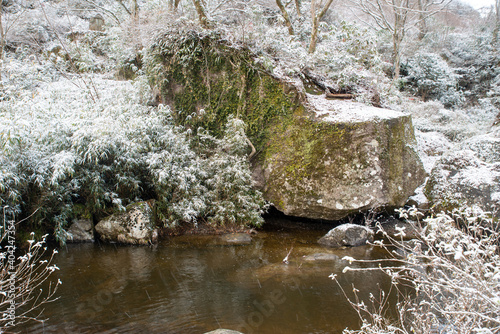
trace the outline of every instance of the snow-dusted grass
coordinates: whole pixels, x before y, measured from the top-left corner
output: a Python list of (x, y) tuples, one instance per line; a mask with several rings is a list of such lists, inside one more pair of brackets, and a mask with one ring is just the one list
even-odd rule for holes
[(214, 225), (230, 223), (239, 225), (260, 224), (263, 204), (261, 194), (251, 188), (251, 175), (246, 157), (247, 146), (243, 122), (232, 118), (227, 126), (225, 138), (214, 138), (200, 130), (201, 137), (174, 125), (169, 107), (148, 107), (143, 103), (149, 92), (143, 77), (133, 82), (115, 81), (92, 75), (84, 78), (91, 88), (87, 90), (67, 79), (46, 83), (40, 83), (38, 89), (21, 91), (17, 98), (0, 101), (0, 205), (22, 217), (38, 210), (30, 220), (55, 231), (57, 238), (64, 240), (64, 226), (77, 214), (74, 204), (79, 204), (78, 212), (101, 217), (115, 210), (123, 210), (126, 205), (134, 201), (154, 198), (158, 200), (158, 214), (163, 223), (169, 225), (185, 222), (195, 223), (206, 220)]

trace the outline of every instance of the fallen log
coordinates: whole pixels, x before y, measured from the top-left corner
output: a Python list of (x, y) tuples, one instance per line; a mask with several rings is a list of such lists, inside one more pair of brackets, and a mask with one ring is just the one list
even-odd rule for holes
[(326, 93), (326, 98), (329, 99), (353, 99), (354, 97), (354, 95), (352, 94), (340, 94)]

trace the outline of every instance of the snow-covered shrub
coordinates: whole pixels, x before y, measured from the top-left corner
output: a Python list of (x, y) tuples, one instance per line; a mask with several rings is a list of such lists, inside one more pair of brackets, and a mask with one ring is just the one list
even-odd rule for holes
[[(460, 76), (458, 83), (467, 98), (473, 102), (478, 102), (479, 99), (488, 96), (493, 87), (495, 79), (500, 75), (500, 68), (498, 65), (500, 61), (500, 55), (492, 43), (492, 34), (487, 31), (475, 31), (475, 34), (467, 33), (459, 33), (449, 34), (444, 41), (444, 45), (440, 45), (441, 52), (448, 62)], [(500, 95), (496, 92), (495, 96)]]
[(141, 66), (140, 61), (140, 57), (136, 46), (134, 46), (132, 38), (126, 36), (124, 32), (118, 27), (109, 27), (105, 32), (97, 31), (89, 31), (60, 39), (62, 43), (57, 43), (58, 46), (50, 49), (45, 52), (46, 58), (53, 63), (55, 67), (61, 71), (74, 72), (110, 72), (114, 70), (118, 67), (132, 73), (137, 72)]
[[(138, 90), (133, 84), (93, 78), (93, 84), (100, 97), (94, 101), (86, 92), (67, 80), (45, 85), (42, 89), (26, 93), (18, 99), (0, 102), (0, 127), (0, 205), (7, 206), (24, 217), (33, 214), (30, 220), (46, 229), (54, 229), (57, 239), (64, 240), (64, 225), (79, 212), (83, 211), (98, 218), (125, 207), (129, 202), (156, 198), (162, 223), (169, 224), (205, 220), (216, 224), (230, 222), (237, 224), (259, 224), (263, 201), (260, 193), (252, 190), (249, 168), (245, 152), (240, 148), (246, 141), (240, 121), (231, 120), (222, 140), (211, 139), (204, 143), (190, 132), (174, 125), (169, 108), (161, 106), (157, 108), (147, 107), (140, 103), (143, 97), (138, 94), (143, 88), (143, 82), (138, 80)], [(204, 147), (193, 150), (197, 144)], [(76, 211), (75, 204), (80, 205)]]
[(224, 136), (222, 139), (217, 141), (217, 149), (215, 153), (207, 159), (206, 163), (207, 167), (208, 175), (206, 182), (208, 191), (207, 196), (211, 204), (213, 205), (209, 206), (207, 214), (209, 223), (217, 225), (223, 225), (227, 223), (236, 224), (244, 224), (248, 222), (258, 225), (263, 222), (261, 215), (265, 206), (261, 193), (252, 188), (252, 176), (247, 159), (248, 144), (248, 140), (245, 134), (245, 123), (238, 119), (230, 116), (226, 125)]
[(405, 65), (404, 63), (402, 72), (403, 78), (403, 84), (416, 94), (421, 96), (425, 100), (434, 99), (438, 100), (448, 107), (459, 105), (463, 100), (462, 94), (457, 90), (459, 77), (440, 56), (430, 53), (420, 53), (409, 59)]
[(376, 49), (376, 38), (370, 31), (344, 21), (332, 23), (320, 22), (318, 42), (315, 53), (309, 54), (308, 49), (311, 27), (310, 22), (302, 17), (295, 27), (296, 35), (290, 36), (284, 25), (267, 25), (255, 22), (251, 31), (250, 37), (245, 39), (255, 53), (260, 55), (261, 63), (268, 64), (267, 68), (275, 70), (277, 75), (286, 74), (292, 76), (300, 76), (302, 71), (307, 69), (328, 80), (330, 86), (334, 87), (338, 93), (353, 93), (360, 102), (373, 103), (372, 99), (374, 94), (380, 94), (384, 103), (397, 93), (391, 89), (391, 85), (383, 70), (384, 65)]
[[(374, 242), (384, 248), (393, 256), (385, 263), (375, 260), (364, 260), (348, 259), (355, 262), (373, 262), (381, 267), (355, 268), (346, 267), (344, 271), (382, 270), (391, 278), (393, 290), (397, 292), (399, 301), (396, 306), (396, 318), (387, 316), (387, 308), (388, 296), (387, 292), (380, 294), (381, 298), (371, 296), (369, 301), (352, 301), (351, 304), (358, 313), (362, 322), (360, 330), (345, 330), (344, 333), (494, 333), (500, 332), (500, 259), (499, 250), (500, 232), (497, 224), (490, 215), (478, 208), (470, 208), (455, 211), (449, 214), (443, 213), (423, 219), (423, 228), (419, 238), (408, 242), (403, 240), (405, 231), (401, 229), (401, 239), (384, 236), (390, 243), (385, 245), (382, 241)], [(418, 219), (420, 214), (414, 208), (409, 210), (400, 210), (400, 217), (410, 219)], [(336, 275), (330, 276), (338, 283)]]

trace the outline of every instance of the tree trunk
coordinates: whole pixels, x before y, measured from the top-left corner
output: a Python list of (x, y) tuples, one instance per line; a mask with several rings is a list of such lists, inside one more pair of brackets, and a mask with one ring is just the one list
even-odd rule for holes
[(314, 53), (316, 48), (317, 42), (317, 34), (318, 30), (317, 21), (315, 20), (313, 20), (312, 32), (311, 37), (308, 53)]
[(394, 21), (393, 40), (393, 67), (394, 65), (393, 78), (399, 80), (400, 72), (401, 50), (403, 41), (405, 36), (406, 20), (408, 16), (409, 6), (408, 8), (409, 2), (408, 0), (398, 2), (395, 0), (393, 0)]
[(131, 13), (134, 20), (137, 24), (137, 22), (139, 18), (139, 8), (138, 1), (136, 0), (132, 0)]
[(499, 41), (500, 27), (500, 0), (496, 0), (495, 3), (495, 27), (493, 31), (493, 46), (495, 49)]
[(301, 0), (296, 0), (294, 1), (295, 3), (297, 14), (299, 17), (302, 16), (300, 8), (301, 2)]
[(427, 0), (418, 0), (418, 4), (419, 18), (418, 24), (419, 30), (418, 39), (421, 40), (424, 38), (427, 33), (427, 22), (425, 13), (426, 11), (426, 6), (424, 6), (424, 2), (427, 2)]
[(196, 9), (199, 19), (200, 25), (205, 29), (209, 29), (210, 27), (210, 25), (208, 19), (206, 15), (205, 9), (202, 3), (201, 4), (201, 0), (193, 0), (194, 5)]
[(400, 59), (401, 59), (399, 42), (394, 39), (393, 44), (394, 42), (393, 51), (393, 64), (394, 68), (393, 73), (393, 77), (395, 80), (399, 79), (400, 75)]
[(311, 37), (308, 52), (310, 53), (314, 53), (316, 48), (317, 40), (318, 24), (318, 20), (316, 14), (316, 0), (312, 0), (311, 3), (311, 14), (312, 22)]
[(284, 19), (285, 19), (285, 23), (288, 28), (289, 35), (294, 35), (294, 31), (293, 26), (291, 22), (290, 18), (281, 0), (276, 0), (276, 4), (277, 4), (281, 12)]
[(328, 0), (328, 1), (325, 6), (321, 11), (320, 13), (316, 14), (316, 0), (312, 0), (311, 5), (312, 28), (311, 34), (311, 38), (308, 51), (310, 53), (314, 53), (316, 48), (317, 43), (318, 29), (319, 23), (326, 13), (331, 5), (333, 1), (334, 0)]

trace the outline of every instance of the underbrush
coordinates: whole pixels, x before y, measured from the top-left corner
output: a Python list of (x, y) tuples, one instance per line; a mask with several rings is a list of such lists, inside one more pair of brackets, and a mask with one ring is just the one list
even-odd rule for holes
[(161, 224), (167, 226), (204, 221), (214, 226), (227, 224), (246, 225), (260, 225), (265, 204), (259, 191), (253, 190), (247, 155), (250, 151), (245, 134), (245, 124), (237, 119), (229, 119), (223, 138), (215, 138), (199, 128), (195, 136), (191, 131), (175, 125), (169, 107), (147, 107), (143, 102), (148, 90), (144, 79), (139, 78), (132, 83), (107, 80), (95, 75), (88, 78), (93, 90), (89, 92), (69, 80), (62, 80), (52, 83), (42, 83), (37, 90), (19, 92), (20, 97), (0, 102), (0, 204), (9, 216), (29, 217), (23, 228), (30, 230), (53, 231), (59, 241), (64, 242), (66, 234), (63, 230), (72, 219), (84, 216), (97, 220), (116, 211), (120, 211), (133, 201), (156, 199)]
[[(419, 212), (414, 209), (400, 211), (401, 217), (414, 220), (414, 223), (422, 227), (419, 237), (410, 241), (404, 241), (404, 229), (400, 229), (400, 239), (394, 239), (385, 234), (385, 242), (379, 241), (375, 243), (392, 254), (391, 262), (373, 261), (379, 263), (379, 268), (363, 269), (346, 267), (343, 271), (382, 270), (392, 279), (392, 289), (398, 292), (398, 304), (390, 306), (396, 308), (397, 317), (387, 317), (388, 294), (382, 291), (377, 298), (371, 294), (370, 301), (350, 300), (352, 306), (357, 311), (362, 323), (360, 330), (345, 330), (344, 333), (357, 333), (361, 334), (382, 333), (498, 333), (500, 329), (500, 233), (498, 222), (492, 219), (490, 215), (477, 208), (469, 208), (455, 211), (449, 214), (441, 213), (418, 222)], [(353, 262), (366, 262), (366, 261), (347, 258)], [(332, 279), (338, 283), (336, 275), (331, 275)], [(407, 294), (408, 287), (412, 292)]]

